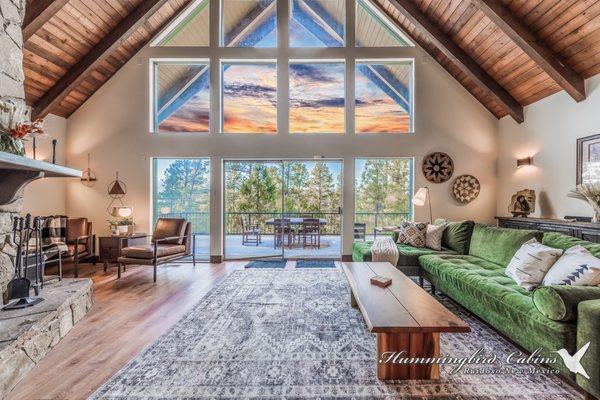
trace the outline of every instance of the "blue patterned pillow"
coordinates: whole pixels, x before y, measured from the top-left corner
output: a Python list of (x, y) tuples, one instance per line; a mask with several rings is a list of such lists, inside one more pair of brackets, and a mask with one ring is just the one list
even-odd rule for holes
[(566, 250), (563, 254), (550, 269), (544, 278), (543, 285), (560, 285), (583, 286), (595, 286), (600, 284), (600, 259), (594, 256), (586, 249), (580, 245), (576, 245)]

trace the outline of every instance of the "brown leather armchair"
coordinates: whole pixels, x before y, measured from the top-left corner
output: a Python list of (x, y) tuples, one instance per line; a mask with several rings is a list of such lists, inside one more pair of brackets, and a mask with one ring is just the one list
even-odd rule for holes
[(193, 265), (195, 265), (195, 238), (192, 232), (191, 223), (184, 219), (178, 218), (159, 218), (156, 224), (153, 234), (148, 236), (152, 238), (149, 244), (138, 246), (131, 246), (122, 249), (118, 261), (118, 278), (121, 278), (121, 268), (129, 264), (140, 265), (151, 265), (154, 269), (154, 282), (156, 282), (157, 274), (157, 266), (161, 264), (166, 264), (187, 257), (192, 256)]
[[(46, 262), (57, 262), (72, 261), (74, 266), (74, 278), (78, 277), (79, 262), (90, 261), (95, 265), (96, 264), (95, 247), (95, 236), (93, 233), (93, 224), (87, 218), (81, 217), (72, 218), (70, 216), (66, 221), (66, 238), (67, 252), (53, 257)], [(60, 275), (63, 275), (61, 270)]]

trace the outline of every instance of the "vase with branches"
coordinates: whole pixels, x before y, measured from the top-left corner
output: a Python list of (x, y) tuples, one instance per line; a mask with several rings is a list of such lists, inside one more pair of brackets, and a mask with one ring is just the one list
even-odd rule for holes
[(568, 193), (568, 197), (579, 199), (588, 202), (592, 207), (594, 211), (594, 214), (592, 218), (592, 222), (600, 222), (600, 183), (587, 183), (575, 186), (577, 187)]
[(25, 148), (23, 142), (35, 136), (44, 134), (43, 127), (43, 121), (38, 119), (32, 122), (27, 120), (27, 110), (25, 105), (19, 105), (6, 101), (0, 102), (0, 151), (6, 152), (23, 156), (25, 155)]

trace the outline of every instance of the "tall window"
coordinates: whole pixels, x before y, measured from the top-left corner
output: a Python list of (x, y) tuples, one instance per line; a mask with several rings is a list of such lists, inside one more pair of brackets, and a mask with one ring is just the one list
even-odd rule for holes
[(344, 82), (345, 70), (343, 62), (291, 62), (290, 67), (290, 133), (344, 133), (345, 97), (345, 87)]
[(154, 79), (153, 125), (156, 132), (209, 132), (209, 67), (207, 62), (161, 62), (153, 62)]
[(277, 133), (277, 71), (276, 64), (271, 62), (251, 63), (231, 63), (227, 62), (222, 64), (222, 107), (223, 113), (222, 132), (229, 133)]
[[(195, 132), (217, 134), (405, 134), (414, 132), (414, 44), (400, 28), (397, 18), (378, 0), (357, 0), (349, 10), (345, 0), (195, 0), (152, 42), (153, 46), (165, 47), (186, 46), (181, 49), (171, 49), (163, 54), (191, 55), (196, 59), (154, 59), (152, 80), (153, 96), (151, 126), (152, 132)], [(210, 21), (211, 15), (220, 17)], [(209, 1), (214, 10), (209, 11)]]
[(412, 210), (411, 201), (413, 190), (413, 158), (385, 158), (381, 159), (355, 159), (355, 222), (366, 224), (367, 235), (375, 233), (375, 228), (382, 228), (388, 226), (398, 226), (403, 219), (412, 219)]
[(154, 224), (159, 217), (167, 217), (184, 218), (191, 222), (196, 246), (196, 254), (199, 258), (208, 260), (210, 252), (209, 240), (210, 230), (210, 160), (203, 158), (153, 158), (153, 216)]

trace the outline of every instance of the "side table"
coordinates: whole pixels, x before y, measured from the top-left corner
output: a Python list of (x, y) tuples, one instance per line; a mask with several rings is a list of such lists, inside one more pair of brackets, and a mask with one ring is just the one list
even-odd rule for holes
[(99, 260), (103, 262), (105, 272), (107, 271), (109, 263), (117, 263), (122, 248), (139, 245), (143, 245), (147, 244), (147, 233), (132, 233), (134, 234), (122, 235), (100, 236), (99, 239)]

